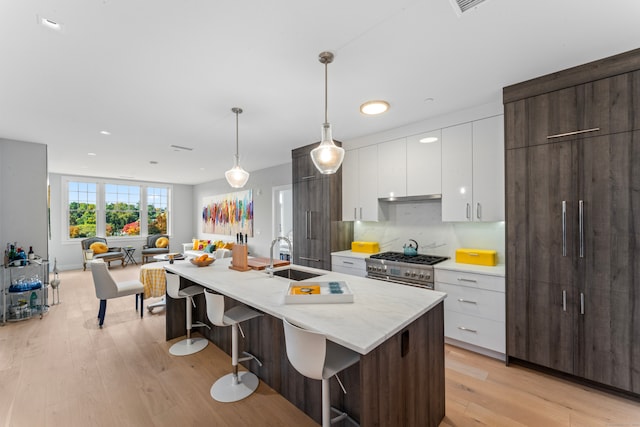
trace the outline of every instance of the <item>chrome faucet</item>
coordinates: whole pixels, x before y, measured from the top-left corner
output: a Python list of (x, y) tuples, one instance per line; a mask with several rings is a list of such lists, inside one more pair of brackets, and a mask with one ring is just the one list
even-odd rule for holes
[(271, 242), (270, 253), (270, 264), (268, 268), (269, 277), (273, 277), (274, 268), (273, 249), (275, 245), (278, 241), (283, 240), (288, 244), (289, 249), (290, 257), (293, 257), (293, 254), (292, 245), (289, 239), (283, 236), (279, 236)]

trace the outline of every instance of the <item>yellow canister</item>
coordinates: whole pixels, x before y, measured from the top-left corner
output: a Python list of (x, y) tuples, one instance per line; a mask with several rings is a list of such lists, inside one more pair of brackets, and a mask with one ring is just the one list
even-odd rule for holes
[(456, 262), (459, 263), (471, 264), (489, 266), (493, 266), (497, 265), (498, 258), (495, 250), (472, 249), (468, 248), (461, 248), (456, 250)]
[(379, 244), (380, 243), (376, 242), (353, 241), (351, 247), (352, 252), (371, 253), (376, 253), (380, 252)]

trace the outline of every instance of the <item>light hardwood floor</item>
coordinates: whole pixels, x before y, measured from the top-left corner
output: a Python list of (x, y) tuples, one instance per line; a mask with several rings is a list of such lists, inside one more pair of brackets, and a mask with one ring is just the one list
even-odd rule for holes
[[(45, 318), (9, 324), (0, 328), (0, 427), (51, 426), (318, 426), (262, 382), (256, 393), (243, 401), (223, 404), (213, 401), (209, 395), (209, 388), (216, 379), (230, 371), (230, 358), (211, 344), (202, 352), (186, 357), (171, 357), (167, 351), (172, 343), (164, 341), (164, 315), (162, 311), (139, 318), (134, 308), (134, 296), (109, 301), (103, 330), (97, 327), (98, 302), (95, 296), (90, 271), (61, 272), (61, 305), (52, 306)], [(640, 404), (519, 367), (505, 367), (502, 362), (447, 345), (446, 350), (446, 417), (441, 426), (640, 426)], [(117, 280), (138, 278), (137, 266), (114, 267), (110, 270)]]

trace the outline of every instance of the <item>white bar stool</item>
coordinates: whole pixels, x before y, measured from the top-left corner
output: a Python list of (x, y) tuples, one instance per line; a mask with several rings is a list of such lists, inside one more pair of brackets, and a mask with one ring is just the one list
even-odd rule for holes
[(192, 306), (195, 307), (195, 303), (193, 297), (204, 292), (204, 287), (193, 285), (181, 290), (180, 287), (180, 276), (166, 272), (166, 292), (171, 298), (178, 299), (185, 299), (186, 305), (186, 334), (187, 338), (173, 344), (169, 350), (170, 354), (177, 356), (183, 356), (196, 353), (204, 349), (208, 344), (208, 340), (204, 338), (191, 338), (191, 329), (194, 327), (205, 327), (209, 328), (209, 326), (201, 322), (192, 323)]
[(263, 365), (255, 356), (246, 352), (242, 352), (246, 357), (238, 358), (238, 329), (244, 339), (244, 334), (241, 329), (239, 323), (243, 322), (262, 315), (262, 314), (243, 305), (235, 306), (225, 312), (224, 307), (224, 296), (205, 290), (205, 296), (207, 307), (207, 315), (211, 323), (220, 327), (232, 326), (232, 362), (233, 372), (218, 379), (210, 389), (211, 398), (221, 402), (233, 402), (241, 400), (252, 394), (259, 385), (259, 379), (255, 374), (246, 371), (238, 372), (238, 363), (253, 359), (261, 366)]
[[(359, 353), (353, 351), (326, 339), (325, 334), (303, 329), (290, 323), (287, 319), (283, 319), (287, 357), (292, 365), (298, 372), (306, 377), (322, 381), (322, 427), (329, 427), (333, 423), (347, 418), (353, 425), (359, 425), (344, 412), (331, 407), (330, 398), (330, 378), (335, 376), (343, 391), (346, 395), (346, 391), (336, 374), (358, 362), (360, 357)], [(331, 418), (331, 411), (338, 413), (338, 417)]]

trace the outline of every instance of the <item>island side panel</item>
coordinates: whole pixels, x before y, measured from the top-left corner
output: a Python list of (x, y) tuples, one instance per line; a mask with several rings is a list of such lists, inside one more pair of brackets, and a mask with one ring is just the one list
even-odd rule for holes
[(361, 357), (360, 363), (361, 375), (361, 405), (363, 409), (360, 418), (361, 425), (368, 426), (400, 425), (405, 426), (438, 426), (444, 417), (445, 413), (444, 342), (444, 325), (443, 304), (442, 302), (368, 354)]

